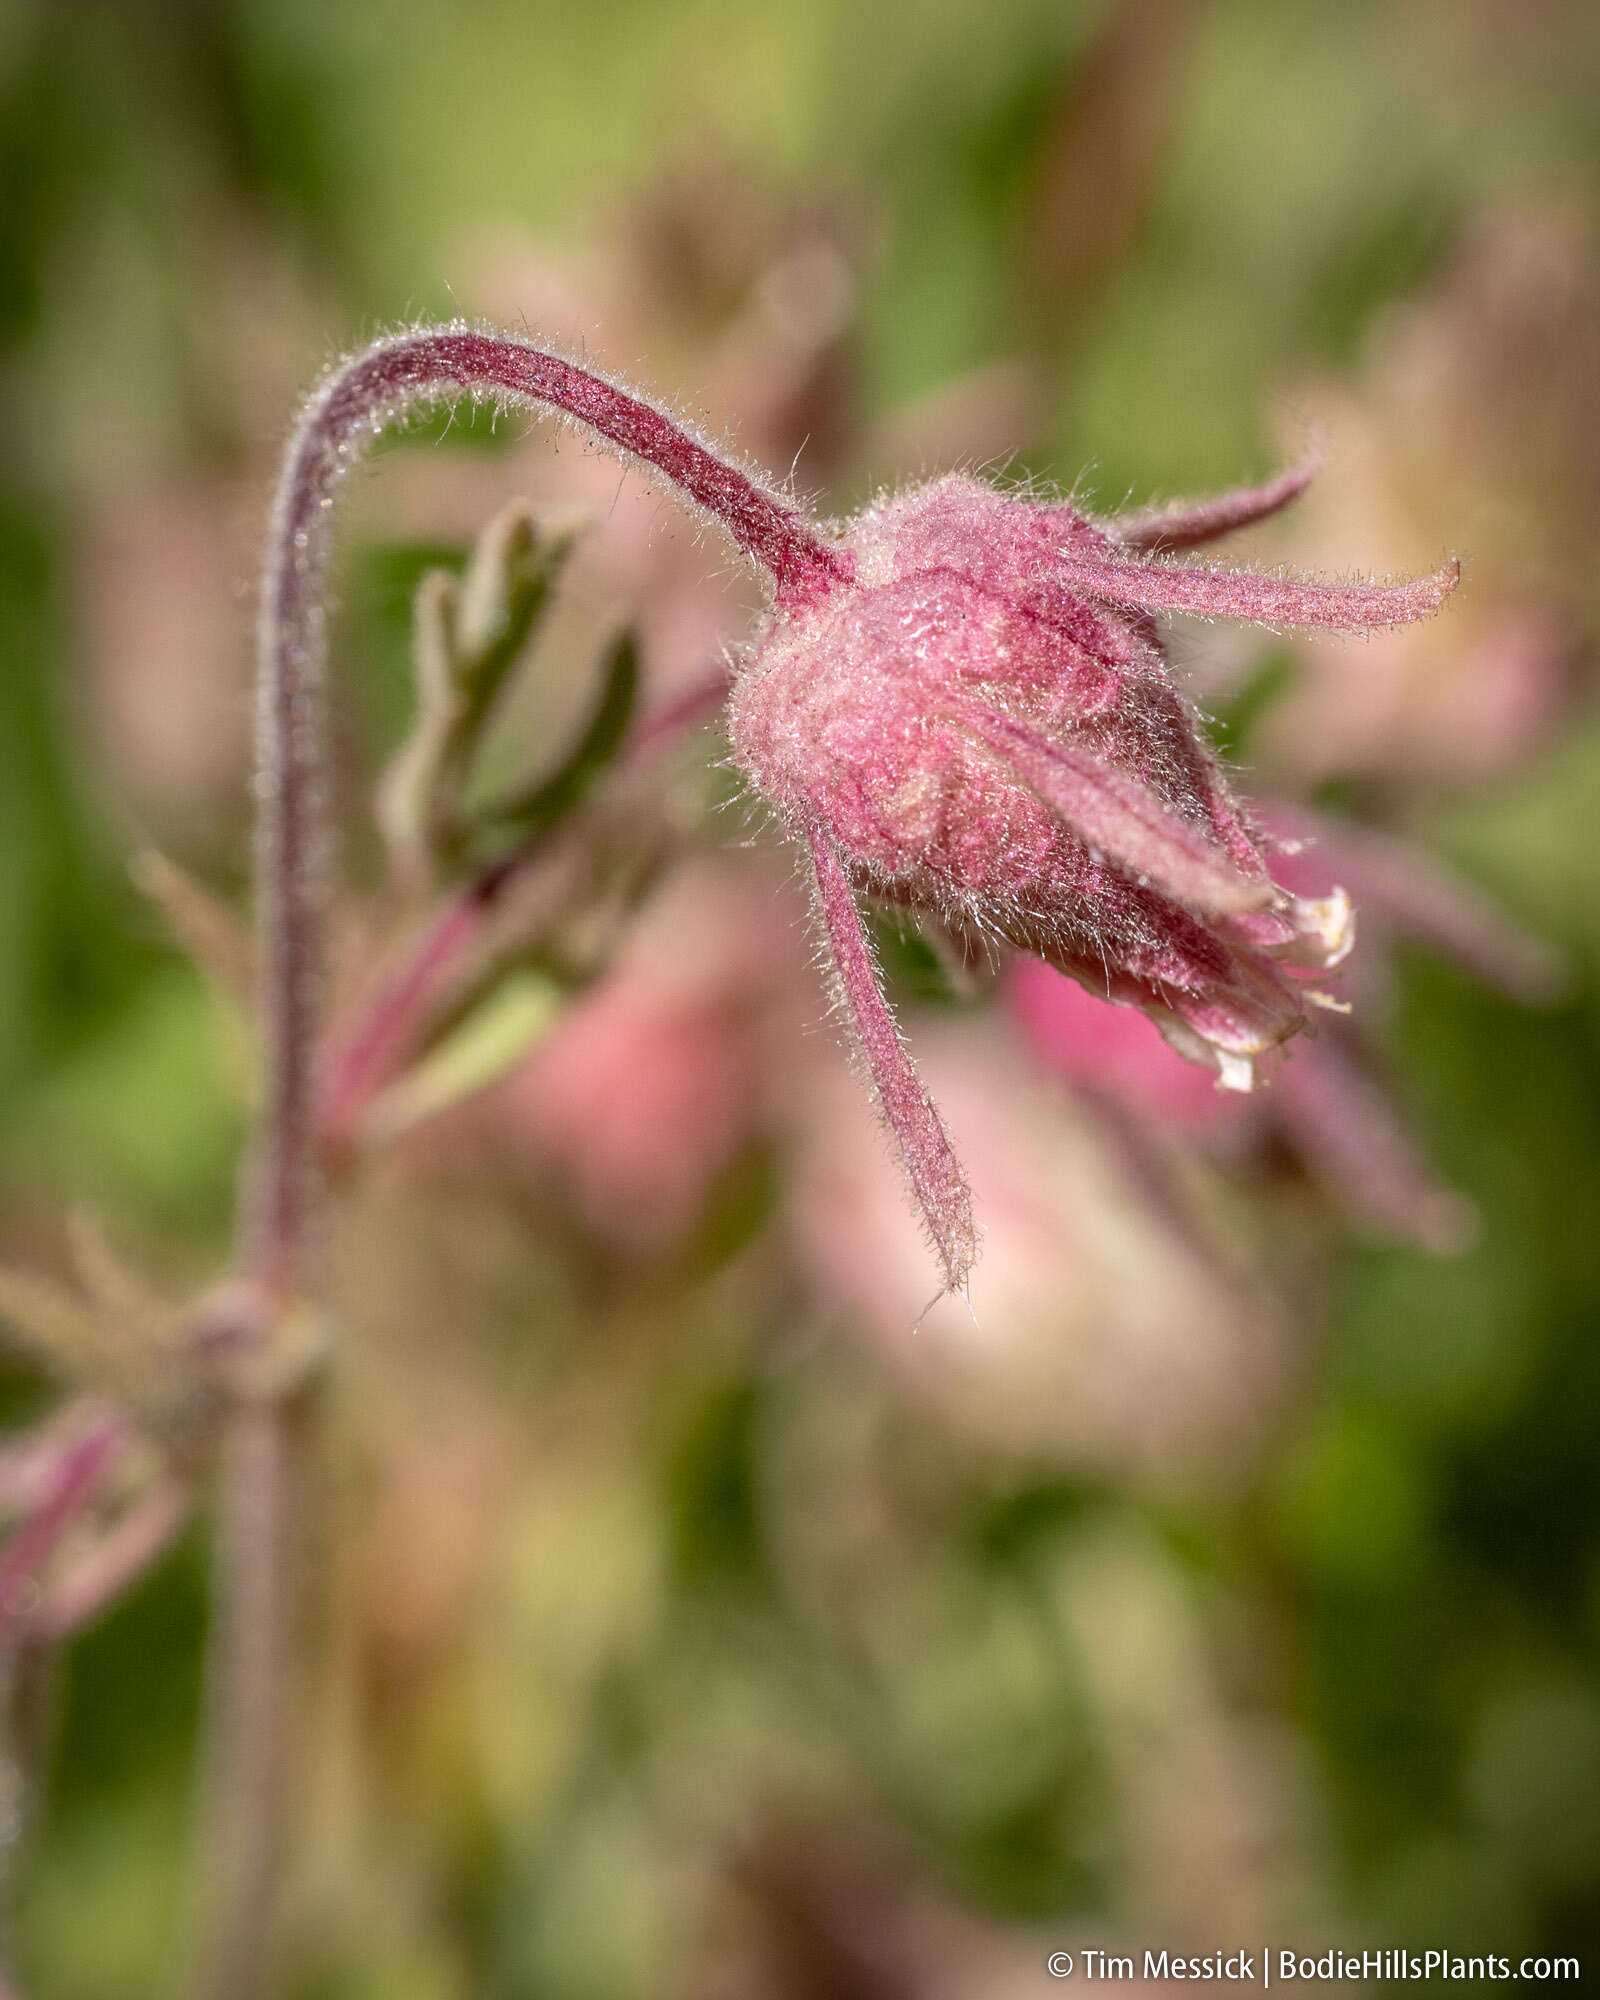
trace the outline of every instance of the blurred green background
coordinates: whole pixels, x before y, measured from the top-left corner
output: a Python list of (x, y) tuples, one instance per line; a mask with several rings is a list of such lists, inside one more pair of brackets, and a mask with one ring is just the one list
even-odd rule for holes
[[(1600, 1958), (1600, 752), (1588, 667), (1600, 622), (1600, 31), (1583, 0), (1221, 1), (720, 0), (566, 8), (501, 0), (0, 0), (0, 1258), (64, 1270), (60, 1215), (92, 1201), (127, 1254), (179, 1296), (224, 1254), (245, 1106), (242, 1039), (130, 884), (127, 855), (150, 841), (244, 905), (251, 554), (294, 400), (332, 354), (405, 317), (523, 311), (696, 410), (731, 378), (768, 273), (823, 243), (842, 299), (807, 391), (816, 411), (740, 428), (842, 513), (882, 478), (975, 456), (1117, 503), (1257, 477), (1320, 420), (1335, 499), (1268, 559), (1386, 570), (1468, 556), (1460, 625), (1435, 630), (1413, 707), (1379, 713), (1368, 668), (1187, 633), (1236, 757), (1271, 782), (1418, 840), (1567, 959), (1561, 1002), (1523, 1009), (1420, 946), (1400, 943), (1370, 1020), (1415, 1144), (1482, 1217), (1474, 1244), (1448, 1259), (1346, 1227), (1271, 1144), (1203, 1166), (1284, 1347), (1255, 1421), (1191, 1476), (1138, 1437), (1151, 1384), (1127, 1387), (1128, 1446), (1062, 1424), (966, 1423), (959, 1395), (923, 1395), (784, 1220), (800, 1171), (778, 1125), (751, 1133), (664, 1244), (617, 1256), (561, 1189), (488, 1164), (399, 1172), (349, 1206), (338, 1264), (346, 1339), (330, 1390), (297, 1671), (281, 1991), (324, 1996), (1042, 1993), (1052, 1946), (1395, 1945)], [(5, 1864), (21, 1990), (65, 2000), (171, 1993), (193, 1921), (189, 1807), (208, 1600), (204, 1510), (179, 1547), (55, 1666), (36, 1797)], [(341, 773), (369, 773), (405, 721), (405, 608), (422, 549), (458, 549), (526, 461), (554, 500), (578, 455), (467, 423), (391, 450), (355, 498), (340, 630)], [(19, 1358), (0, 1387), (17, 1427), (56, 1393)], [(1279, 682), (1299, 701), (1275, 736), (1254, 714)], [(361, 788), (343, 797), (359, 874)]]

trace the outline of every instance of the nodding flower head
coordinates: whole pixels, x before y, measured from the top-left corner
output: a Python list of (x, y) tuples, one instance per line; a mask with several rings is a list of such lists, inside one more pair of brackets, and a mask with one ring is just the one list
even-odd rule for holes
[(1456, 569), (1395, 587), (1321, 585), (1171, 562), (1164, 555), (1244, 525), (1291, 499), (1311, 474), (1307, 465), (1267, 487), (1200, 506), (1099, 526), (1071, 506), (1000, 493), (968, 477), (949, 477), (880, 502), (851, 526), (841, 549), (848, 575), (780, 615), (735, 682), (729, 724), (738, 763), (810, 851), (841, 1009), (897, 1138), (951, 1287), (962, 1285), (975, 1247), (967, 1193), (942, 1126), (911, 1072), (880, 994), (853, 897), (865, 892), (934, 917), (961, 935), (1035, 952), (1112, 1001), (1144, 1007), (1179, 1052), (1214, 1069), (1224, 1087), (1251, 1089), (1262, 1057), (1305, 1025), (1308, 990), (1299, 977), (1335, 966), (1353, 942), (1347, 898), (1300, 899), (1274, 883), (1260, 841), (1173, 680), (1151, 613), (1171, 609), (1295, 626), (1364, 627), (1426, 615), (1454, 587)]
[(1172, 559), (1284, 506), (1311, 478), (1310, 462), (1257, 489), (1097, 525), (1069, 504), (998, 492), (970, 478), (950, 477), (883, 501), (837, 534), (671, 414), (608, 377), (527, 340), (459, 323), (391, 335), (336, 367), (309, 401), (289, 448), (272, 523), (260, 614), (264, 1016), (271, 1030), (269, 1139), (256, 1176), (256, 1230), (279, 1274), (297, 1261), (316, 1175), (311, 1057), (320, 950), (320, 685), (326, 636), (323, 594), (332, 493), (362, 448), (402, 408), (464, 394), (561, 415), (671, 480), (772, 581), (774, 617), (734, 678), (729, 719), (736, 760), (808, 853), (836, 999), (904, 1164), (950, 1289), (962, 1289), (976, 1247), (969, 1192), (942, 1122), (914, 1072), (884, 998), (856, 896), (876, 893), (961, 932), (1039, 953), (1111, 1000), (1145, 1007), (1179, 1049), (1240, 1089), (1255, 1083), (1259, 1058), (1305, 1025), (1307, 991), (1294, 977), (1333, 965), (1351, 941), (1344, 895), (1305, 900), (1279, 886), (1167, 666), (1153, 614), (1173, 610), (1292, 627), (1354, 630), (1406, 622), (1433, 612), (1458, 580), (1454, 564), (1425, 579), (1386, 585), (1315, 583)]

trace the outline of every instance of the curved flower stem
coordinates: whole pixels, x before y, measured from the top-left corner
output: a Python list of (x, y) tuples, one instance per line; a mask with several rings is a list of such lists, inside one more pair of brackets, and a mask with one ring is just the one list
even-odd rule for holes
[[(846, 559), (774, 490), (712, 450), (681, 422), (599, 374), (522, 340), (459, 325), (415, 330), (380, 341), (333, 369), (307, 404), (287, 453), (271, 519), (258, 627), (258, 873), (261, 1017), (266, 1035), (264, 1109), (242, 1192), (237, 1263), (261, 1310), (251, 1337), (266, 1340), (316, 1282), (320, 1177), (316, 1063), (324, 967), (322, 894), (327, 840), (323, 805), (325, 590), (334, 491), (388, 422), (411, 408), (465, 395), (506, 407), (540, 410), (578, 421), (619, 453), (661, 471), (769, 577), (780, 609), (801, 610), (847, 574)], [(210, 1884), (200, 1990), (207, 2000), (246, 2000), (262, 1981), (271, 1913), (290, 1439), (286, 1398), (238, 1397), (224, 1436), (212, 1733), (206, 1770)]]
[(751, 475), (718, 456), (673, 417), (599, 375), (524, 341), (460, 326), (417, 331), (382, 341), (334, 370), (308, 404), (288, 453), (272, 517), (259, 627), (258, 710), (262, 797), (259, 858), (268, 1093), (262, 1141), (247, 1194), (246, 1263), (279, 1296), (300, 1286), (317, 1183), (311, 1080), (321, 968), (319, 906), (324, 842), (321, 802), (322, 687), (326, 638), (324, 594), (333, 496), (338, 483), (385, 424), (409, 408), (463, 394), (573, 417), (621, 453), (660, 470), (771, 577), (779, 604), (795, 609), (845, 576), (844, 558), (800, 514)]

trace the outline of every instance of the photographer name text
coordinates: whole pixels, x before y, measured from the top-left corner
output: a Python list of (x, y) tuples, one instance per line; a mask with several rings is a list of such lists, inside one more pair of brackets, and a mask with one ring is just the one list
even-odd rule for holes
[(1145, 1949), (1141, 1957), (1090, 1948), (1051, 1953), (1046, 1966), (1053, 1979), (1077, 1978), (1093, 1982), (1150, 1981), (1204, 1981), (1270, 1985), (1329, 1981), (1532, 1980), (1580, 1980), (1582, 1971), (1576, 1956), (1526, 1956), (1516, 1960), (1501, 1954), (1460, 1954), (1445, 1950), (1368, 1949), (1358, 1953), (1331, 1949), (1313, 1955), (1289, 1949), (1218, 1951), (1197, 1956)]

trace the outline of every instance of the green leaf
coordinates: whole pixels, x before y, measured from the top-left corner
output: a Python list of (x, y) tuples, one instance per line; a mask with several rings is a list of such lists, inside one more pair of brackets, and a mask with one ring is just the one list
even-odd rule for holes
[(605, 659), (599, 693), (588, 721), (568, 756), (553, 772), (530, 787), (488, 806), (480, 816), (483, 825), (515, 831), (524, 840), (551, 827), (579, 803), (619, 750), (633, 714), (638, 690), (638, 649), (636, 636), (630, 628), (618, 635)]
[(582, 522), (575, 516), (542, 530), (527, 502), (518, 501), (503, 509), (480, 535), (461, 579), (439, 569), (426, 574), (417, 592), (412, 643), (419, 708), (414, 728), (390, 766), (380, 789), (379, 814), (392, 855), (413, 872), (449, 872), (462, 861), (468, 833), (462, 799), (488, 724), (546, 608), (556, 578), (576, 540)]
[(499, 1078), (551, 1030), (566, 1004), (566, 990), (549, 978), (528, 972), (508, 977), (438, 1045), (376, 1100), (367, 1119), (368, 1135), (386, 1140), (430, 1117)]

